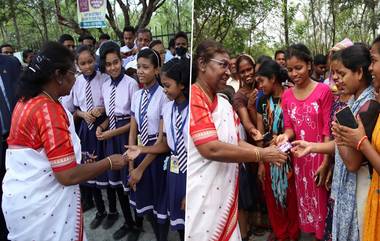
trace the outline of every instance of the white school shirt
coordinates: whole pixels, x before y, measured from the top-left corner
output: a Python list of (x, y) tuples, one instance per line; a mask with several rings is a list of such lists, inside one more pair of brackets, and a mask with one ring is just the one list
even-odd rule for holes
[[(87, 81), (84, 76), (83, 73), (76, 78), (76, 81), (73, 87), (73, 102), (74, 106), (78, 107), (82, 111), (87, 111), (86, 98), (86, 89)], [(95, 76), (90, 82), (91, 91), (93, 103), (94, 108), (95, 107), (103, 107), (104, 105), (102, 98), (102, 89), (103, 85), (107, 79), (108, 76), (97, 71)]]
[[(156, 81), (155, 85), (150, 88), (150, 93), (147, 100), (151, 97), (151, 101), (149, 103), (147, 111), (148, 125), (148, 135), (156, 135), (159, 130), (160, 119), (162, 115), (163, 105), (169, 101), (166, 95), (163, 91), (163, 88)], [(138, 127), (138, 131), (140, 131), (140, 104), (142, 104), (142, 94), (145, 89), (141, 89), (134, 94), (132, 101), (132, 115), (135, 119)], [(152, 91), (154, 92), (152, 98), (151, 95)]]
[[(132, 97), (134, 96), (135, 92), (139, 90), (139, 87), (137, 81), (123, 73), (123, 77), (117, 85), (116, 89), (115, 104), (115, 111), (114, 109), (115, 116), (131, 115), (131, 105)], [(110, 107), (109, 105), (110, 101), (110, 97), (113, 85), (112, 81), (110, 76), (108, 76), (105, 83), (103, 84), (102, 91), (102, 96), (103, 102), (107, 116), (109, 116)]]
[(63, 96), (59, 99), (61, 103), (69, 112), (74, 113), (75, 111), (75, 107), (73, 101), (73, 88), (72, 88), (69, 95)]
[[(164, 133), (166, 133), (167, 143), (169, 147), (173, 152), (175, 148), (175, 144), (177, 129), (175, 125), (178, 112), (178, 108), (176, 107), (174, 108), (174, 112), (172, 117), (173, 106), (175, 103), (175, 101), (170, 101), (165, 104), (162, 111), (162, 116), (164, 124), (164, 128), (163, 129)], [(189, 103), (187, 102), (187, 106), (183, 109), (182, 110), (181, 114), (183, 126), (182, 133), (183, 134), (186, 151), (187, 151), (188, 145), (187, 147), (188, 139), (189, 118)], [(172, 131), (172, 127), (170, 126), (173, 126), (173, 133)], [(174, 133), (174, 137), (173, 139), (173, 135)], [(185, 105), (185, 103), (182, 104)]]

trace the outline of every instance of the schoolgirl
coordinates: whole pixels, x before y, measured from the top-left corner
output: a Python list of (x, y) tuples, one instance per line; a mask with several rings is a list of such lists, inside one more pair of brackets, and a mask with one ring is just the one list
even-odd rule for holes
[[(103, 44), (100, 50), (100, 71), (109, 75), (102, 87), (102, 93), (107, 119), (96, 128), (96, 135), (98, 140), (105, 140), (105, 154), (108, 155), (116, 153), (122, 154), (124, 151), (124, 147), (128, 142), (130, 125), (131, 103), (132, 97), (138, 89), (138, 85), (135, 80), (125, 75), (122, 66), (122, 61), (120, 53), (120, 47), (115, 43), (111, 41)], [(124, 225), (114, 233), (113, 238), (120, 239), (128, 233), (133, 236), (128, 239), (137, 240), (142, 226), (142, 219), (136, 219), (136, 224), (133, 218), (129, 203), (129, 198), (127, 192), (129, 191), (128, 187), (124, 185), (127, 181), (128, 175), (128, 168), (125, 168), (120, 171), (108, 171), (108, 182), (113, 189), (108, 189), (109, 192), (110, 202), (114, 203), (113, 213), (108, 215), (106, 222), (102, 225), (105, 229), (109, 228), (118, 219), (118, 214), (116, 211), (116, 191), (125, 220)]]
[[(158, 142), (162, 141), (162, 121), (160, 117), (162, 113), (162, 107), (168, 101), (163, 89), (158, 83), (157, 78), (159, 74), (160, 58), (158, 53), (151, 49), (142, 49), (137, 56), (137, 73), (139, 82), (143, 84), (143, 88), (134, 94), (132, 99), (131, 118), (131, 126), (129, 138), (129, 143), (132, 145), (138, 144), (140, 146), (151, 146)], [(137, 213), (141, 216), (146, 214), (153, 227), (157, 241), (166, 240), (168, 231), (166, 199), (166, 172), (163, 167), (164, 163), (165, 155), (155, 155), (149, 154), (147, 155), (142, 155), (132, 161), (129, 165), (130, 178), (129, 183), (133, 188), (131, 195), (131, 204), (136, 209)]]
[(162, 115), (164, 128), (163, 129), (164, 134), (163, 141), (152, 146), (130, 146), (127, 153), (130, 159), (134, 159), (141, 154), (158, 154), (171, 152), (170, 159), (166, 162), (167, 178), (167, 209), (170, 216), (170, 224), (172, 229), (179, 232), (181, 240), (184, 240), (185, 206), (186, 188), (187, 153), (189, 110), (188, 106), (189, 100), (190, 70), (190, 63), (188, 59), (182, 59), (174, 58), (164, 65), (161, 70), (161, 78), (165, 93), (171, 101), (164, 105)]

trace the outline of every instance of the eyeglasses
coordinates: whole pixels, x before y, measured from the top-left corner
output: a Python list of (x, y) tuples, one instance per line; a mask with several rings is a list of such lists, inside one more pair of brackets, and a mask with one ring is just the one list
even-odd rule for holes
[(212, 58), (210, 60), (215, 62), (219, 64), (219, 65), (225, 69), (228, 69), (230, 66), (230, 62), (226, 60), (220, 60)]

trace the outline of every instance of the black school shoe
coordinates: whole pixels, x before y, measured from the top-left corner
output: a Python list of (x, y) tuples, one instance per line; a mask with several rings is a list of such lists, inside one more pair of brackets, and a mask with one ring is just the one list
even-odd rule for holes
[(108, 214), (105, 221), (104, 222), (102, 226), (104, 229), (108, 229), (112, 227), (115, 223), (118, 220), (119, 216), (118, 212), (114, 212), (116, 213), (108, 213)]
[(122, 238), (133, 231), (133, 228), (128, 226), (125, 224), (124, 224), (113, 234), (113, 238), (116, 240), (118, 240)]
[(83, 213), (95, 207), (96, 206), (92, 203), (88, 204), (89, 203), (82, 203), (82, 209)]
[(107, 215), (107, 213), (105, 212), (101, 213), (97, 212), (95, 218), (91, 221), (90, 225), (90, 229), (96, 229), (101, 224), (103, 220)]
[(127, 238), (127, 241), (137, 241), (139, 238), (140, 234), (142, 231), (142, 230), (137, 228), (133, 228)]

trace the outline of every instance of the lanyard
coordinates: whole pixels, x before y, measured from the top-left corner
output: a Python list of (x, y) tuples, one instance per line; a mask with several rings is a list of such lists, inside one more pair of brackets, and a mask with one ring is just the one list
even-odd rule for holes
[(142, 110), (142, 101), (144, 93), (144, 89), (141, 94), (141, 96), (139, 106), (139, 117), (140, 133), (141, 131), (141, 126), (143, 122), (143, 119), (142, 114), (145, 114), (143, 115), (147, 114), (147, 111), (152, 98), (154, 94), (154, 91), (153, 93), (149, 92), (147, 92), (151, 95), (150, 96), (147, 103), (145, 111), (143, 113), (141, 112)]
[[(175, 103), (173, 103), (171, 115), (171, 126), (170, 124), (171, 129), (171, 133), (173, 138), (174, 144), (174, 154), (177, 155), (177, 147), (179, 140), (176, 140), (176, 136), (174, 132), (174, 127), (175, 123), (173, 123), (173, 118), (175, 110)], [(183, 129), (188, 116), (189, 111), (187, 111), (186, 114), (185, 119), (182, 120), (182, 124), (179, 130), (178, 130), (181, 135), (182, 135)], [(178, 105), (177, 107), (178, 115), (181, 115), (180, 111), (179, 113)], [(183, 109), (185, 110), (188, 108), (186, 107)]]
[[(272, 112), (273, 119), (272, 128), (272, 133), (274, 134), (278, 134), (278, 123), (280, 119), (280, 116), (282, 111), (281, 107), (279, 107), (281, 100), (281, 98), (275, 108), (272, 96), (271, 95), (269, 99), (270, 105), (270, 109)], [(283, 126), (283, 123), (282, 124)]]

